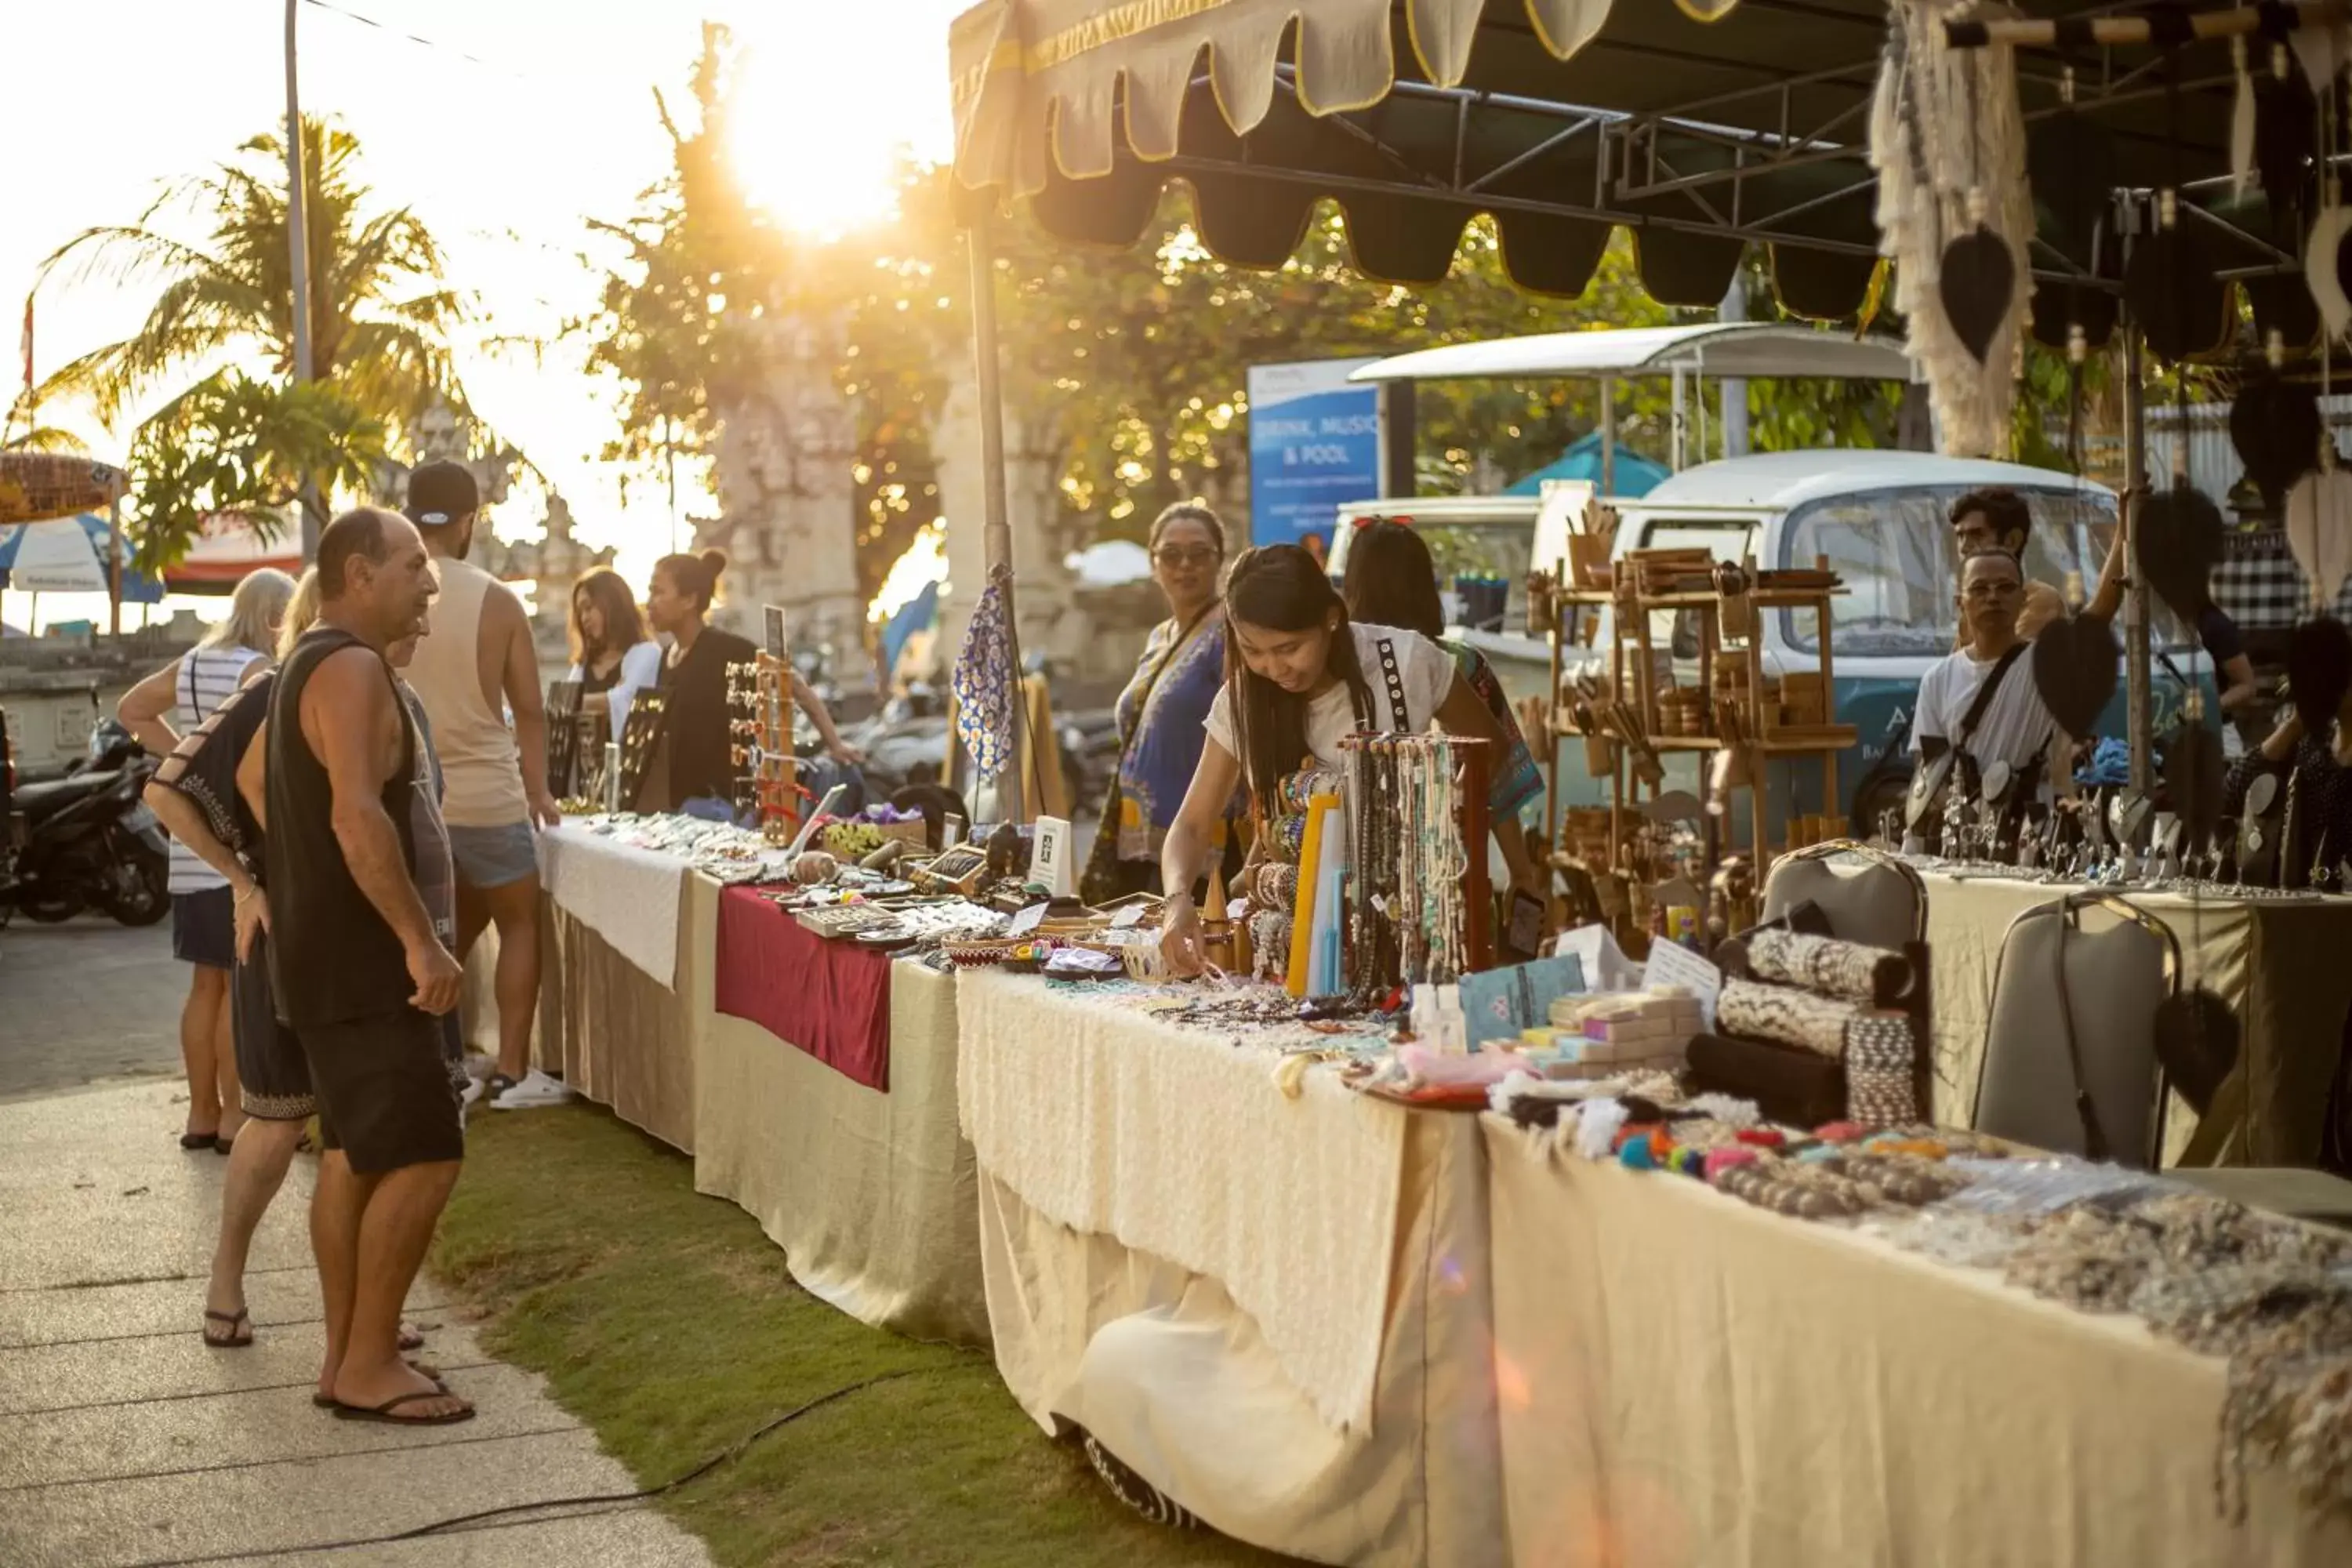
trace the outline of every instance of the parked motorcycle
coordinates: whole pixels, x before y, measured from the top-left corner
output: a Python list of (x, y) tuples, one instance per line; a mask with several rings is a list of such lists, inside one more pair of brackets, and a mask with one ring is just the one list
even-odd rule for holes
[(17, 910), (41, 924), (61, 922), (94, 908), (129, 927), (153, 925), (169, 913), (169, 849), (162, 825), (140, 799), (155, 766), (121, 723), (107, 718), (94, 728), (86, 753), (62, 779), (16, 786), (10, 806), (22, 826), (22, 842), (12, 866), (0, 872), (0, 922)]

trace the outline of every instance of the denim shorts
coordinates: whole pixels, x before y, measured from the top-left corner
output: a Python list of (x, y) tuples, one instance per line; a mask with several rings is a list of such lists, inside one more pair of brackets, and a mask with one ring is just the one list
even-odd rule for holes
[(492, 827), (448, 826), (447, 832), (458, 881), (478, 891), (510, 886), (538, 874), (534, 830), (528, 820)]

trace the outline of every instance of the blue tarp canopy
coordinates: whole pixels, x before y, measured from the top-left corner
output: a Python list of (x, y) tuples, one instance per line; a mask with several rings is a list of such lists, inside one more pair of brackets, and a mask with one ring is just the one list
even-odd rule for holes
[[(1596, 431), (1573, 442), (1558, 460), (1529, 474), (1506, 489), (1506, 495), (1530, 496), (1538, 494), (1544, 480), (1587, 480), (1601, 490), (1601, 443)], [(1620, 445), (1613, 456), (1615, 485), (1606, 488), (1614, 495), (1630, 499), (1643, 497), (1670, 476), (1666, 467), (1636, 455)]]

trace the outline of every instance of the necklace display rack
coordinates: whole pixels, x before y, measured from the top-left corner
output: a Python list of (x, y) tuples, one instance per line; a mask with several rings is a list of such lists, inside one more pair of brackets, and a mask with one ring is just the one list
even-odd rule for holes
[(1352, 862), (1342, 910), (1350, 992), (1361, 1000), (1383, 997), (1403, 985), (1454, 983), (1462, 975), (1494, 967), (1493, 896), (1486, 850), (1489, 828), (1487, 790), (1492, 763), (1487, 742), (1444, 735), (1359, 734), (1341, 742)]

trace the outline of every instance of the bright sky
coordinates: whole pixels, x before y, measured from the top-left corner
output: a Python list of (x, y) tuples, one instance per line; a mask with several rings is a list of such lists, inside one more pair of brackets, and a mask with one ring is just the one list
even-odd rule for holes
[[(362, 174), (384, 204), (413, 205), (446, 247), (452, 283), (478, 294), (484, 330), (509, 337), (547, 337), (594, 300), (597, 280), (577, 258), (592, 246), (583, 217), (624, 217), (668, 162), (651, 89), (684, 113), (703, 18), (726, 22), (752, 54), (752, 88), (738, 161), (778, 216), (830, 235), (881, 209), (896, 146), (938, 160), (950, 151), (945, 30), (965, 0), (302, 0), (299, 24), (303, 110), (339, 117), (362, 142)], [(134, 221), (163, 182), (226, 157), (240, 142), (283, 121), (283, 6), (278, 0), (0, 0), (8, 141), (6, 216), (0, 224), (0, 333), (8, 399), (17, 387), (16, 326), (40, 259), (86, 226)], [(554, 342), (542, 358), (467, 345), (461, 370), (478, 409), (552, 477), (588, 542), (617, 545), (636, 577), (668, 546), (670, 518), (661, 485), (639, 475), (630, 483), (594, 455), (614, 434), (618, 388), (583, 376), (578, 343)], [(37, 297), (37, 374), (134, 329), (151, 295), (53, 279)], [(99, 456), (121, 460), (130, 431), (102, 432), (63, 407), (45, 406), (44, 420), (81, 427)], [(497, 516), (509, 538), (536, 531), (541, 507), (535, 490), (519, 489)], [(42, 620), (104, 616), (75, 595), (43, 595)], [(712, 500), (681, 485), (680, 513), (710, 510)], [(9, 594), (8, 618), (23, 626), (25, 596)]]

